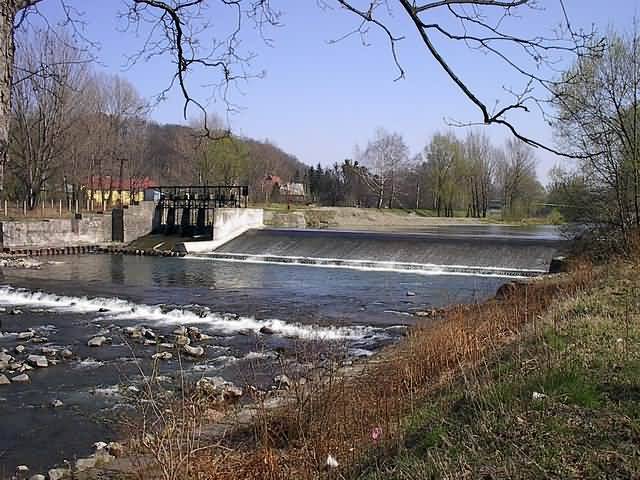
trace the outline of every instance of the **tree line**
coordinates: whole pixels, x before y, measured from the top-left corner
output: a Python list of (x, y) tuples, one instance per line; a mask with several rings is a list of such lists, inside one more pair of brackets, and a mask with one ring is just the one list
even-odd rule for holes
[(356, 148), (355, 156), (329, 168), (311, 167), (305, 176), (312, 201), (322, 204), (385, 208), (431, 209), (438, 216), (451, 216), (462, 214), (471, 217), (486, 217), (491, 206), (500, 208), (507, 217), (520, 217), (534, 214), (540, 209), (545, 197), (545, 191), (536, 176), (536, 160), (531, 147), (516, 139), (510, 139), (501, 147), (495, 146), (486, 135), (478, 131), (471, 131), (462, 139), (454, 131), (436, 133), (428, 140), (420, 153), (412, 157), (401, 134), (380, 128), (364, 148)]
[(84, 201), (87, 189), (102, 190), (104, 203), (110, 205), (121, 178), (135, 186), (138, 181), (148, 177), (158, 184), (249, 184), (257, 200), (265, 176), (278, 171), (285, 179), (304, 168), (302, 163), (270, 142), (227, 135), (217, 119), (209, 119), (209, 129), (216, 129), (218, 136), (202, 135), (202, 120), (190, 126), (162, 125), (149, 120), (150, 105), (130, 82), (118, 75), (110, 75), (97, 72), (83, 51), (66, 32), (47, 29), (21, 39), (15, 61), (16, 79), (21, 72), (40, 72), (32, 75), (26, 75), (13, 84), (9, 149), (10, 159), (0, 177), (0, 186), (6, 199), (25, 201), (32, 210), (46, 197), (63, 197)]

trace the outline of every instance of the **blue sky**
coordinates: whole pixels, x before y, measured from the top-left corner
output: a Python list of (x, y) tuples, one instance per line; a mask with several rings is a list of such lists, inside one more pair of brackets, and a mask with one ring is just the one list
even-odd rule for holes
[[(372, 32), (365, 47), (357, 35), (332, 45), (331, 41), (354, 29), (358, 19), (343, 10), (320, 10), (315, 0), (272, 0), (272, 6), (282, 12), (281, 26), (267, 30), (273, 45), (266, 45), (249, 26), (243, 32), (243, 47), (256, 54), (251, 67), (254, 72), (266, 71), (265, 77), (244, 82), (232, 94), (232, 99), (243, 108), (229, 117), (233, 131), (258, 139), (268, 139), (308, 164), (330, 164), (352, 156), (355, 144), (364, 145), (378, 126), (401, 133), (414, 154), (420, 152), (432, 133), (449, 128), (446, 120), (479, 121), (479, 114), (429, 55), (413, 28), (405, 21), (399, 8), (395, 7), (391, 24), (397, 33), (407, 37), (398, 44), (400, 60), (407, 77), (395, 82), (397, 74), (386, 40), (379, 32)], [(122, 32), (123, 20), (117, 16), (126, 3), (121, 0), (97, 1), (70, 0), (84, 15), (86, 37), (101, 44), (97, 54), (103, 70), (119, 73), (129, 79), (145, 97), (152, 97), (166, 87), (172, 67), (167, 59), (159, 58), (125, 69), (126, 57), (142, 40), (133, 32)], [(486, 55), (439, 40), (439, 45), (460, 74), (490, 106), (497, 99), (507, 100), (504, 88), (519, 88), (523, 79)], [(574, 29), (596, 27), (603, 32), (610, 27), (629, 31), (640, 4), (640, 0), (564, 0)], [(520, 18), (510, 19), (511, 31), (523, 35), (533, 33), (549, 34), (561, 19), (557, 0), (540, 0), (539, 4), (547, 10), (527, 12)], [(176, 89), (150, 113), (153, 119), (167, 123), (185, 123), (182, 113), (182, 98)], [(514, 117), (523, 134), (552, 143), (552, 132), (538, 114)], [(544, 181), (547, 170), (557, 163), (569, 162), (538, 150), (538, 173)], [(201, 72), (192, 78), (193, 92), (205, 99), (210, 91), (199, 87), (211, 81), (211, 72)], [(503, 128), (483, 127), (496, 143), (502, 143), (508, 134)], [(216, 8), (211, 10), (213, 21), (228, 26), (228, 18)], [(40, 7), (46, 14), (55, 15), (58, 2), (49, 0)], [(218, 102), (208, 106), (211, 111), (224, 115), (224, 106)]]

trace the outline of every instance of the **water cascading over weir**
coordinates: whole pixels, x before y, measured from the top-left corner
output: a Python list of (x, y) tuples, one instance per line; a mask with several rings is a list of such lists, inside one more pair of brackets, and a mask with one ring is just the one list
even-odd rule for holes
[(431, 274), (472, 275), (509, 277), (527, 277), (540, 275), (549, 272), (552, 260), (562, 247), (564, 242), (557, 238), (545, 238), (523, 235), (490, 235), (471, 232), (399, 233), (327, 230), (251, 229), (208, 252), (199, 252), (198, 256), (223, 261), (261, 263), (274, 263), (369, 270), (396, 271)]

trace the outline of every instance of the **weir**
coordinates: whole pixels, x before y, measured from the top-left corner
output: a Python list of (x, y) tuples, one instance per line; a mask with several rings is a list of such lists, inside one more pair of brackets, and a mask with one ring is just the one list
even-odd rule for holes
[(540, 238), (524, 236), (441, 233), (390, 233), (350, 231), (253, 229), (220, 246), (216, 250), (201, 254), (202, 257), (223, 261), (263, 263), (280, 263), (353, 269), (404, 271), (415, 273), (521, 277), (537, 276), (548, 272), (552, 259), (562, 248), (564, 241), (556, 238)]

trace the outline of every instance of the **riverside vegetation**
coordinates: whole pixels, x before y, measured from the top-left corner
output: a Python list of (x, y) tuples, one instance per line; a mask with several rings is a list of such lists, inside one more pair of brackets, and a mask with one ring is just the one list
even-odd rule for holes
[[(445, 478), (632, 478), (640, 472), (640, 460), (635, 447), (640, 439), (639, 376), (640, 371), (638, 278), (639, 256), (635, 254), (596, 267), (587, 261), (572, 261), (570, 272), (525, 283), (508, 284), (488, 303), (470, 306), (456, 306), (434, 314), (433, 319), (411, 330), (405, 338), (368, 361), (345, 367), (338, 355), (325, 355), (305, 372), (286, 372), (287, 390), (276, 399), (254, 390), (252, 415), (205, 440), (206, 420), (194, 421), (190, 412), (220, 420), (224, 397), (206, 398), (201, 395), (185, 395), (168, 410), (159, 405), (157, 412), (173, 411), (168, 422), (164, 415), (147, 421), (137, 438), (138, 478), (305, 479), (319, 478), (400, 479)], [(142, 437), (165, 440), (145, 443)]]

